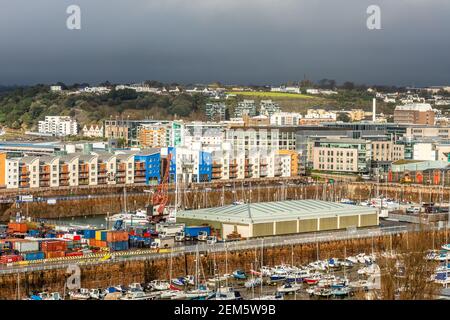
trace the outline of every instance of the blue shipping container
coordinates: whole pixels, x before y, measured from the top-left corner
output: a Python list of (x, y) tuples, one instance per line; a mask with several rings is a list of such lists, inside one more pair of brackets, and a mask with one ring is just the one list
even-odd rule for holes
[(39, 230), (28, 230), (28, 235), (33, 236), (38, 236), (39, 234)]
[(45, 238), (56, 238), (56, 234), (52, 233), (47, 233), (45, 236)]
[(83, 230), (83, 235), (85, 239), (95, 239), (95, 234), (96, 230), (92, 230), (91, 229), (87, 230)]
[(27, 253), (23, 255), (24, 260), (28, 261), (35, 260), (41, 260), (45, 258), (44, 252), (30, 252), (32, 253)]
[(129, 246), (128, 245), (128, 241), (124, 241), (120, 242), (109, 242), (108, 244), (109, 248), (113, 251), (119, 251), (128, 250)]

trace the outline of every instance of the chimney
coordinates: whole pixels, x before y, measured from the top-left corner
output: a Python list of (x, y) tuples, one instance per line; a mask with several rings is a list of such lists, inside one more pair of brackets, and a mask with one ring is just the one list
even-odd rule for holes
[(373, 98), (373, 113), (372, 111), (373, 115), (373, 122), (376, 122), (376, 98)]

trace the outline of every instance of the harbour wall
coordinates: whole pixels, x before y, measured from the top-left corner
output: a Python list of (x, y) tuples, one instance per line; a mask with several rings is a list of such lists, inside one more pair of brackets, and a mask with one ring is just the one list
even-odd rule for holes
[[(409, 241), (405, 237), (414, 237), (415, 233), (405, 233), (392, 236), (386, 236), (367, 238), (350, 239), (342, 241), (332, 241), (271, 247), (267, 246), (248, 250), (221, 252), (208, 251), (199, 253), (201, 263), (199, 272), (202, 279), (218, 274), (230, 273), (237, 269), (242, 269), (248, 272), (252, 268), (258, 269), (260, 264), (272, 266), (283, 263), (298, 265), (332, 257), (342, 258), (364, 252), (386, 252), (390, 250), (395, 250)], [(167, 257), (158, 259), (150, 257), (144, 260), (132, 260), (104, 262), (96, 265), (79, 265), (81, 269), (81, 287), (86, 288), (105, 288), (112, 285), (128, 285), (134, 282), (147, 283), (155, 279), (164, 280), (195, 273), (195, 254), (180, 254), (171, 258)], [(69, 276), (65, 269), (54, 269), (23, 273), (5, 274), (0, 274), (0, 299), (11, 299), (24, 298), (34, 291), (40, 292), (46, 290), (63, 293), (66, 281)], [(438, 248), (448, 239), (448, 231), (440, 230), (426, 235), (428, 240), (433, 236), (433, 247)]]
[[(335, 201), (345, 198), (356, 200), (361, 200), (382, 195), (402, 201), (423, 202), (448, 202), (450, 198), (450, 188), (444, 188), (437, 186), (429, 186), (348, 182), (332, 184), (300, 185), (289, 183), (293, 180), (282, 180), (277, 185), (253, 182), (245, 187), (239, 183), (231, 187), (204, 185), (197, 185), (178, 192), (178, 204), (183, 209), (193, 209), (213, 207), (230, 204), (235, 201), (258, 202), (309, 199), (317, 199)], [(68, 200), (58, 200), (55, 205), (42, 202), (21, 203), (19, 207), (14, 203), (0, 204), (0, 221), (7, 221), (19, 211), (25, 215), (37, 218), (55, 219), (59, 218), (104, 215), (108, 213), (116, 213), (123, 209), (123, 186), (109, 186), (96, 188), (74, 188), (66, 190), (47, 191), (37, 190), (32, 193), (36, 197), (74, 196)], [(151, 202), (150, 194), (143, 191), (151, 188), (147, 186), (128, 186), (127, 191), (127, 209), (134, 209), (142, 208)], [(169, 197), (169, 202), (173, 204), (175, 200), (175, 192), (172, 187)]]

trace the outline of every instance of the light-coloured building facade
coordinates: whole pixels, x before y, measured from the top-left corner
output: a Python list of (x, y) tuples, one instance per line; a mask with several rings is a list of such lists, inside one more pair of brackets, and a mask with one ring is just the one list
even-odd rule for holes
[(367, 140), (355, 139), (325, 139), (315, 142), (313, 153), (313, 169), (320, 171), (331, 171), (355, 173), (364, 172), (368, 172), (370, 166), (371, 154), (371, 142)]
[(38, 129), (39, 133), (47, 134), (51, 134), (55, 136), (60, 136), (77, 135), (78, 131), (78, 126), (76, 121), (70, 117), (66, 116), (46, 116), (44, 121), (38, 121)]

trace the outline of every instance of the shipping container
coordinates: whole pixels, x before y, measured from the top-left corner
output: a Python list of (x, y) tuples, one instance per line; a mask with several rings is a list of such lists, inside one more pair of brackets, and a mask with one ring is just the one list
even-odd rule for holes
[(32, 230), (28, 230), (28, 235), (34, 237), (40, 236), (38, 235), (40, 234), (39, 230), (31, 229)]
[(0, 264), (4, 264), (11, 263), (21, 261), (24, 259), (19, 255), (2, 255), (4, 256), (0, 256)]
[(84, 238), (89, 239), (95, 239), (96, 231), (97, 230), (88, 229), (90, 230), (83, 230), (83, 234)]
[(128, 242), (129, 241), (122, 241), (120, 242), (110, 242), (109, 241), (108, 246), (111, 250), (112, 251), (122, 251), (127, 250), (129, 249)]
[(67, 245), (66, 241), (52, 240), (50, 241), (43, 241), (41, 244), (41, 250), (45, 252), (58, 251), (66, 251), (67, 249)]
[(14, 244), (14, 250), (16, 250), (20, 253), (34, 252), (39, 251), (39, 242), (37, 241), (15, 241)]
[(89, 241), (89, 245), (92, 247), (97, 247), (101, 248), (102, 247), (106, 247), (108, 246), (106, 241), (102, 241), (94, 239), (90, 239)]
[(65, 251), (47, 251), (49, 252), (45, 252), (45, 257), (48, 259), (52, 258), (56, 258), (65, 257)]
[(106, 241), (109, 242), (119, 242), (128, 241), (129, 236), (127, 232), (125, 231), (108, 231)]
[(28, 231), (28, 227), (26, 223), (21, 223), (11, 222), (8, 224), (8, 228), (11, 232), (16, 233), (25, 233)]
[(66, 256), (69, 257), (79, 256), (83, 256), (83, 252), (79, 251), (75, 251), (77, 252), (66, 252)]
[(23, 254), (23, 256), (24, 260), (28, 261), (35, 260), (41, 260), (45, 258), (45, 256), (44, 252), (30, 252)]
[(95, 240), (102, 241), (107, 241), (107, 231), (105, 230), (97, 230), (95, 233)]
[(56, 238), (56, 234), (54, 233), (46, 233), (45, 236), (45, 238)]

